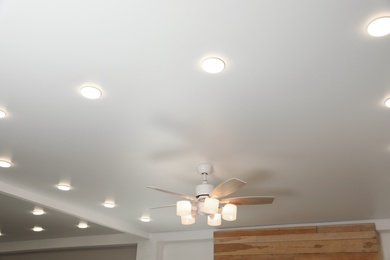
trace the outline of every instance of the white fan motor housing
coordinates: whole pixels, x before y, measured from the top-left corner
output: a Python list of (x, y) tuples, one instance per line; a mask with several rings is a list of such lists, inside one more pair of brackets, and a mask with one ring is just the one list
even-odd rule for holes
[(201, 196), (201, 195), (208, 196), (214, 188), (214, 186), (210, 184), (204, 183), (203, 184), (197, 185), (196, 188), (196, 197)]

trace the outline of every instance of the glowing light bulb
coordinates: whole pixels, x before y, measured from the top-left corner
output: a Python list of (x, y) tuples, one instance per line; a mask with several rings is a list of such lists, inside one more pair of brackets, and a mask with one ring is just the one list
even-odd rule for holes
[(376, 19), (369, 24), (367, 28), (367, 32), (372, 36), (377, 37), (381, 37), (386, 35), (390, 33), (390, 17), (381, 17), (377, 19)]
[(202, 66), (203, 70), (209, 73), (214, 73), (212, 74), (218, 73), (224, 70), (225, 66), (225, 64), (221, 59), (213, 57), (212, 57), (204, 60), (203, 59)]
[(88, 225), (86, 221), (80, 221), (78, 225), (79, 228), (84, 229), (88, 227)]
[(36, 232), (39, 232), (43, 231), (43, 228), (38, 226), (35, 226), (32, 230)]
[(32, 210), (33, 215), (41, 215), (45, 214), (45, 213), (43, 209), (39, 207), (35, 207), (33, 211)]
[(82, 95), (83, 96), (88, 99), (97, 99), (101, 97), (102, 93), (99, 89), (93, 86), (85, 86), (81, 88), (80, 92)]
[(60, 190), (65, 191), (69, 191), (71, 188), (69, 184), (63, 183), (61, 183), (57, 185), (57, 188)]

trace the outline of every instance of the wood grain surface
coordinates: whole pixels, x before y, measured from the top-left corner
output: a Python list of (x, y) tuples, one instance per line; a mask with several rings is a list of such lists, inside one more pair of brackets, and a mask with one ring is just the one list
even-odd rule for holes
[(214, 260), (266, 260), (270, 259), (279, 260), (342, 260), (346, 259), (361, 260), (380, 260), (380, 251), (378, 239), (374, 224), (354, 224), (350, 225), (312, 226), (285, 228), (278, 228), (220, 231), (214, 232)]

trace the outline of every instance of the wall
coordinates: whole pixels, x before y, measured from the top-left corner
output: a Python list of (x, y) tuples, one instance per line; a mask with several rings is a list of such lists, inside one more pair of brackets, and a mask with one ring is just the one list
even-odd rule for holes
[(205, 260), (210, 259), (210, 255), (212, 258), (213, 252), (213, 244), (207, 240), (202, 241), (194, 241), (178, 242), (166, 243), (163, 250), (162, 259), (177, 260)]
[[(167, 233), (151, 234), (150, 239), (138, 244), (137, 256), (137, 260), (181, 260), (185, 259), (198, 260), (213, 260), (213, 234), (215, 230), (205, 230), (201, 231), (192, 231)], [(378, 220), (358, 221), (324, 223), (321, 225), (337, 224), (372, 223), (376, 223), (376, 228), (379, 234), (379, 238), (382, 252), (383, 260), (390, 260), (390, 219), (382, 219)], [(251, 227), (251, 229), (256, 228), (269, 228), (267, 227)], [(291, 227), (297, 225), (285, 225), (284, 227)], [(272, 226), (275, 227), (280, 227), (282, 226)]]
[[(16, 243), (0, 243), (0, 255), (7, 254), (12, 252), (38, 250), (45, 249), (52, 249), (61, 250), (66, 248), (85, 247), (112, 245), (112, 246), (137, 244), (137, 251), (136, 260), (213, 260), (213, 232), (217, 230), (209, 230), (161, 233), (150, 234), (150, 240), (140, 240), (136, 241), (131, 237), (124, 235), (111, 235), (90, 237), (70, 238), (20, 242)], [(379, 220), (368, 220), (366, 223), (374, 222), (380, 238), (381, 247), (383, 254), (383, 260), (390, 260), (390, 219), (383, 219)], [(365, 221), (356, 221), (354, 222), (348, 222), (326, 223), (329, 224), (341, 224), (362, 223)], [(267, 227), (250, 227), (253, 228), (269, 228)], [(284, 227), (291, 226), (295, 225), (285, 225)], [(276, 228), (281, 226), (272, 226)]]
[(68, 259), (77, 260), (108, 260), (106, 259), (115, 260), (136, 260), (136, 246), (128, 246), (126, 247), (117, 247), (97, 248), (75, 249), (62, 250), (46, 251), (33, 252), (17, 253), (6, 255), (0, 255), (0, 260), (50, 260), (54, 259), (59, 260), (70, 260)]
[(158, 233), (150, 234), (150, 240), (138, 243), (137, 248), (137, 260), (190, 260), (213, 260), (213, 230), (203, 230), (201, 231), (175, 232), (165, 233)]
[(380, 236), (380, 242), (382, 250), (382, 254), (383, 260), (390, 260), (390, 231), (386, 231), (379, 234)]
[(49, 239), (34, 240), (14, 242), (0, 242), (0, 255), (4, 255), (16, 252), (29, 252), (34, 251), (53, 250), (57, 250), (73, 248), (80, 248), (105, 247), (110, 246), (114, 247), (125, 246), (133, 245), (134, 247), (138, 243), (144, 240), (136, 239), (135, 240), (134, 236), (125, 234), (114, 234), (110, 235), (86, 236)]

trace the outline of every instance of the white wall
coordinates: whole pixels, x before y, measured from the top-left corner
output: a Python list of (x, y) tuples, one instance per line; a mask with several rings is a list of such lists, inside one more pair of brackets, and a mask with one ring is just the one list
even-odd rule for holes
[(149, 240), (138, 243), (137, 248), (137, 260), (209, 260), (213, 260), (213, 234), (214, 230), (204, 230), (202, 231), (176, 232), (151, 234)]
[(380, 241), (382, 250), (382, 254), (383, 260), (390, 260), (390, 232), (388, 231), (380, 233)]
[(189, 260), (213, 260), (213, 241), (206, 240), (204, 241), (195, 241), (171, 242), (165, 244), (163, 252), (162, 259), (167, 260), (184, 260), (182, 259)]

